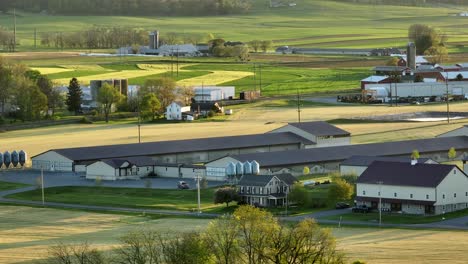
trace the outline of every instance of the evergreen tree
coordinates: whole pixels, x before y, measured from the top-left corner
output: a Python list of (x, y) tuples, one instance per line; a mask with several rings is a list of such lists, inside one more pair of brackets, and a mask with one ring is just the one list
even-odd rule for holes
[(80, 86), (78, 81), (76, 78), (72, 78), (68, 87), (68, 92), (67, 96), (66, 103), (68, 107), (68, 110), (75, 113), (75, 116), (81, 110), (82, 96), (83, 93)]

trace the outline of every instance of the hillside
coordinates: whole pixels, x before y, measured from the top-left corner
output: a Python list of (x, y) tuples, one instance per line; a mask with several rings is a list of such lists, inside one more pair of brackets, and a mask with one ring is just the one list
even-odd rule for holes
[[(450, 52), (464, 52), (468, 43), (468, 17), (455, 16), (459, 9), (448, 7), (413, 7), (397, 5), (385, 8), (380, 5), (329, 1), (297, 0), (296, 6), (290, 7), (269, 8), (264, 1), (258, 1), (251, 13), (244, 15), (174, 17), (89, 16), (64, 16), (29, 13), (22, 13), (17, 19), (18, 37), (20, 41), (20, 50), (29, 50), (34, 44), (34, 29), (37, 29), (38, 43), (42, 33), (66, 34), (76, 32), (95, 25), (128, 27), (149, 30), (159, 29), (163, 37), (170, 32), (175, 32), (183, 35), (198, 34), (206, 36), (210, 34), (215, 37), (221, 37), (229, 40), (248, 41), (255, 39), (274, 40), (274, 46), (287, 45), (299, 47), (332, 48), (367, 48), (404, 46), (407, 41), (407, 30), (410, 24), (421, 23), (436, 27), (447, 34)], [(12, 16), (3, 14), (0, 18), (0, 24), (11, 30), (13, 23)], [(39, 49), (46, 49), (39, 45)]]

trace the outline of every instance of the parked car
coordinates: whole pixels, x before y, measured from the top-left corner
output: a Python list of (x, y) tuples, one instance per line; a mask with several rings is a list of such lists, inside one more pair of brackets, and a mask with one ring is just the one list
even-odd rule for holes
[(352, 212), (357, 213), (369, 213), (371, 209), (372, 208), (365, 206), (367, 205), (360, 205), (356, 206), (352, 208)]
[(335, 208), (338, 209), (345, 209), (350, 207), (351, 206), (347, 203), (343, 202), (338, 202), (337, 204), (336, 202)]
[(190, 186), (184, 181), (179, 181), (177, 185), (178, 189), (190, 189)]

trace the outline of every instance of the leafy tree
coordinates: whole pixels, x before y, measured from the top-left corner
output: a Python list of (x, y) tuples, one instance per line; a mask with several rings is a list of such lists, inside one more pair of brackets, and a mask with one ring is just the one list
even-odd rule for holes
[(60, 243), (54, 246), (49, 249), (49, 254), (51, 257), (48, 261), (48, 263), (55, 264), (99, 264), (106, 263), (106, 259), (102, 253), (96, 249), (91, 248), (91, 247), (87, 242), (77, 245), (71, 245)]
[(45, 94), (47, 98), (48, 109), (52, 111), (52, 117), (54, 114), (56, 109), (63, 106), (64, 99), (63, 99), (59, 89), (53, 87), (53, 83), (52, 82), (48, 77), (44, 75), (39, 75), (36, 81), (37, 85), (41, 91), (41, 92)]
[(462, 74), (458, 74), (456, 77), (456, 80), (459, 81), (463, 81), (464, 78)]
[(386, 63), (387, 66), (398, 66), (399, 59), (396, 57), (391, 57)]
[(454, 147), (451, 147), (448, 152), (448, 158), (451, 160), (455, 159), (457, 157), (457, 153)]
[(333, 183), (330, 187), (328, 191), (328, 197), (330, 201), (334, 201), (347, 200), (351, 199), (351, 198), (354, 193), (354, 186), (349, 183), (343, 180), (338, 178)]
[(161, 104), (158, 99), (156, 95), (153, 93), (149, 93), (145, 95), (144, 95), (141, 102), (140, 106), (140, 110), (144, 113), (149, 113), (153, 121), (154, 121), (158, 112), (161, 108)]
[(97, 101), (100, 103), (104, 113), (106, 124), (109, 120), (109, 114), (111, 113), (113, 105), (114, 105), (119, 102), (122, 98), (120, 91), (111, 85), (105, 82), (99, 90), (97, 97)]
[(442, 35), (433, 28), (427, 25), (421, 24), (414, 24), (409, 27), (408, 34), (408, 38), (416, 44), (416, 50), (417, 54), (421, 55), (425, 54), (426, 50), (434, 46), (434, 47), (439, 46), (443, 46), (446, 41), (446, 36)]
[(17, 76), (14, 80), (14, 85), (15, 89), (13, 94), (14, 98), (14, 103), (17, 108), (17, 113), (19, 117), (23, 120), (39, 120), (44, 112), (47, 111), (47, 98), (34, 83), (30, 80), (23, 76)]
[(255, 51), (253, 52), (258, 52), (259, 48), (260, 50), (261, 45), (261, 41), (259, 40), (254, 40), (250, 42), (249, 43), (250, 47)]
[(223, 187), (218, 189), (217, 189), (215, 193), (214, 194), (214, 203), (217, 204), (222, 203), (226, 203), (227, 208), (228, 207), (230, 202), (237, 201), (239, 197), (237, 191), (235, 187)]
[(209, 247), (205, 245), (204, 241), (201, 236), (198, 232), (190, 232), (186, 233), (178, 234), (172, 239), (161, 240), (162, 253), (164, 259), (164, 263), (169, 264), (184, 264), (203, 263), (207, 263), (210, 258)]
[(161, 254), (162, 252), (161, 243), (162, 239), (160, 234), (158, 232), (151, 230), (140, 230), (136, 231), (130, 232), (120, 238), (121, 246), (115, 249), (115, 259), (113, 263), (124, 264), (136, 264), (157, 263), (161, 263), (162, 258)]
[(428, 48), (423, 54), (428, 56), (427, 59), (430, 63), (434, 64), (438, 64), (442, 63), (447, 60), (448, 54), (448, 52), (445, 46), (441, 45), (436, 45)]
[(303, 168), (303, 175), (307, 175), (310, 174), (310, 168), (306, 166)]
[(419, 159), (420, 155), (418, 150), (416, 149), (415, 148), (412, 152), (411, 157), (413, 159)]
[(161, 103), (159, 111), (163, 112), (169, 104), (171, 104), (176, 98), (176, 82), (171, 78), (162, 77), (164, 78), (150, 79), (146, 80), (144, 85), (141, 87), (139, 96), (143, 97), (149, 93), (154, 93), (157, 97), (160, 103)]
[(81, 89), (80, 85), (77, 79), (73, 77), (70, 81), (68, 88), (68, 92), (67, 96), (66, 103), (67, 106), (69, 111), (74, 112), (76, 116), (81, 109), (82, 97), (83, 93)]
[(211, 251), (214, 256), (216, 263), (225, 264), (236, 263), (236, 261), (239, 257), (240, 251), (238, 239), (239, 235), (240, 235), (238, 226), (237, 225), (237, 221), (228, 215), (224, 215), (210, 222), (204, 234), (205, 242), (210, 245)]
[(184, 87), (186, 86), (177, 88), (177, 93), (180, 98), (180, 100), (186, 104), (186, 105), (190, 105), (192, 99), (195, 95), (194, 89), (191, 87)]
[(0, 56), (0, 98), (1, 112), (5, 114), (5, 106), (12, 93), (12, 74), (11, 67), (8, 61), (7, 61)]
[(288, 195), (288, 199), (292, 202), (296, 203), (303, 206), (308, 204), (309, 200), (309, 194), (303, 184), (299, 182), (298, 182), (293, 185), (289, 194)]
[(260, 47), (261, 49), (264, 53), (268, 51), (267, 50), (271, 48), (272, 46), (272, 41), (268, 40), (263, 40), (265, 41), (261, 41)]

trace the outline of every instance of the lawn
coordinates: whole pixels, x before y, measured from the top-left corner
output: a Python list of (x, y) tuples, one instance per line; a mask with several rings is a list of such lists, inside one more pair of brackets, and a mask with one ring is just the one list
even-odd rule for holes
[[(164, 232), (200, 230), (205, 228), (209, 220), (165, 217), (161, 218), (144, 216), (111, 214), (42, 208), (36, 208), (16, 206), (1, 206), (0, 215), (2, 222), (0, 226), (0, 264), (6, 264), (19, 263), (28, 264), (47, 257), (47, 248), (60, 242), (69, 243), (78, 243), (87, 241), (102, 250), (111, 250), (118, 245), (118, 238), (129, 231), (144, 228), (150, 228)], [(464, 249), (468, 248), (467, 232), (459, 231), (419, 230), (376, 228), (356, 228), (352, 227), (336, 228), (332, 227), (331, 231), (336, 236), (338, 248), (344, 252), (350, 261), (359, 259), (371, 263), (381, 264), (394, 262), (419, 264), (426, 263), (444, 264), (449, 263), (465, 263), (468, 258), (468, 252)]]
[(0, 181), (0, 191), (11, 190), (17, 189), (29, 186), (30, 185), (18, 183), (14, 183), (8, 182)]
[[(127, 188), (91, 187), (74, 187), (54, 187), (45, 189), (46, 200), (50, 202), (58, 202), (78, 204), (119, 207), (124, 207), (171, 210), (192, 211), (197, 208), (197, 190), (183, 190), (149, 189)], [(215, 205), (213, 202), (213, 196), (215, 189), (211, 188), (201, 190), (201, 207), (204, 212), (216, 212), (224, 209), (225, 205)], [(41, 190), (34, 190), (7, 196), (10, 198), (28, 200), (41, 200)]]

